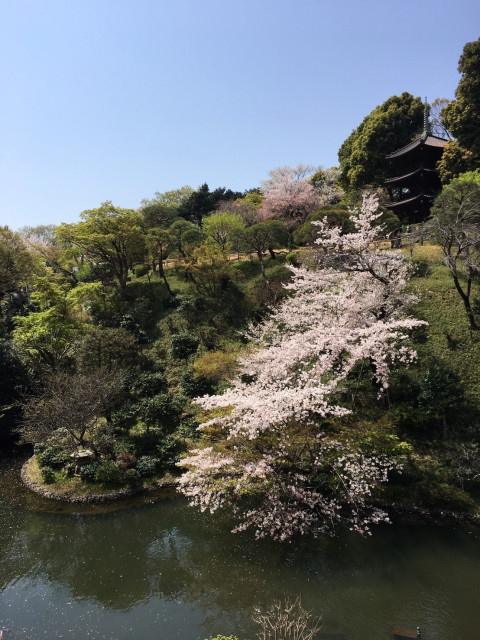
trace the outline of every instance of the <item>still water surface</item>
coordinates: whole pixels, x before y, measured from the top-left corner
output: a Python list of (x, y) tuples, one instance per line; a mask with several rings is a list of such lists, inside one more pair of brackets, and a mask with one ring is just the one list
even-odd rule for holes
[(371, 538), (346, 533), (334, 539), (304, 539), (294, 544), (282, 545), (266, 541), (255, 542), (250, 534), (230, 535), (228, 522), (192, 511), (181, 498), (166, 493), (106, 507), (63, 506), (31, 494), (18, 481), (18, 471), (0, 472), (0, 628), (9, 629), (8, 637), (24, 640), (91, 639), (126, 640), (202, 640), (218, 633), (239, 635), (240, 640), (253, 640), (257, 633), (250, 617), (255, 606), (267, 606), (275, 599), (301, 596), (303, 604), (324, 618), (319, 640), (385, 640), (392, 637), (394, 626), (413, 628), (420, 624), (424, 640), (477, 640), (480, 636), (480, 533), (479, 529), (400, 525), (378, 527)]

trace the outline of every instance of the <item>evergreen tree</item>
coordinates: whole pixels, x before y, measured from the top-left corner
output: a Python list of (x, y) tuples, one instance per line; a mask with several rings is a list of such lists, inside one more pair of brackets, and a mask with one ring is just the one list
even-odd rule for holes
[(422, 128), (424, 113), (424, 106), (420, 98), (405, 92), (400, 96), (393, 96), (372, 111), (343, 143), (338, 152), (341, 172), (340, 182), (345, 189), (357, 189), (369, 186), (380, 186), (389, 173), (385, 161), (386, 155), (408, 144)]

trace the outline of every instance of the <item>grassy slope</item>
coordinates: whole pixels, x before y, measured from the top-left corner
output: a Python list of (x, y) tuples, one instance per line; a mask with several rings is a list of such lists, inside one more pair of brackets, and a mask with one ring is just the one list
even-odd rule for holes
[[(443, 263), (440, 250), (436, 247), (415, 245), (412, 251), (408, 251), (417, 266), (416, 276), (412, 279), (410, 287), (419, 297), (419, 302), (415, 309), (415, 315), (428, 321), (427, 342), (419, 347), (419, 357), (430, 355), (447, 363), (460, 377), (465, 387), (467, 399), (480, 408), (480, 335), (469, 332), (466, 314), (461, 300), (455, 288), (448, 270)], [(473, 292), (473, 297), (478, 296), (479, 290), (478, 285)]]
[[(451, 453), (479, 441), (477, 418), (480, 407), (480, 335), (472, 334), (469, 330), (465, 310), (438, 247), (416, 245), (405, 250), (406, 255), (413, 261), (417, 271), (409, 284), (409, 289), (417, 295), (419, 300), (413, 311), (414, 315), (428, 322), (424, 338), (415, 345), (418, 353), (417, 371), (426, 371), (427, 362), (435, 362), (456, 373), (464, 390), (465, 407), (449, 416), (448, 433), (445, 438), (440, 424), (407, 429), (406, 438), (413, 446), (413, 452), (403, 474), (397, 481), (386, 487), (385, 497), (401, 503), (445, 509), (476, 511), (480, 508), (479, 482), (459, 473), (458, 468), (471, 463)], [(472, 297), (478, 296), (480, 290), (477, 285)], [(478, 459), (470, 468), (477, 468), (480, 463)]]

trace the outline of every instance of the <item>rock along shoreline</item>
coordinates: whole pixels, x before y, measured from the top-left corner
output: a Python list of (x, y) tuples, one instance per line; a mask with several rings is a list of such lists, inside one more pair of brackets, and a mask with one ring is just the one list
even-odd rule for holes
[(164, 481), (160, 480), (150, 485), (115, 489), (108, 493), (79, 495), (75, 493), (59, 492), (49, 489), (32, 479), (29, 472), (29, 467), (33, 462), (33, 458), (29, 458), (22, 466), (20, 474), (23, 482), (30, 490), (46, 498), (64, 502), (89, 504), (96, 503), (110, 502), (147, 493), (166, 488), (174, 488), (179, 483), (175, 480), (169, 479)]

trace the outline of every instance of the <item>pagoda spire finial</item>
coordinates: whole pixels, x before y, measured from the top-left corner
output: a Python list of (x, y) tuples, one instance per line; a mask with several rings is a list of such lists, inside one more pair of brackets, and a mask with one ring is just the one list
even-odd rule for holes
[(425, 137), (429, 135), (430, 131), (429, 114), (429, 105), (427, 101), (427, 97), (425, 97), (424, 110), (424, 123), (423, 132)]

